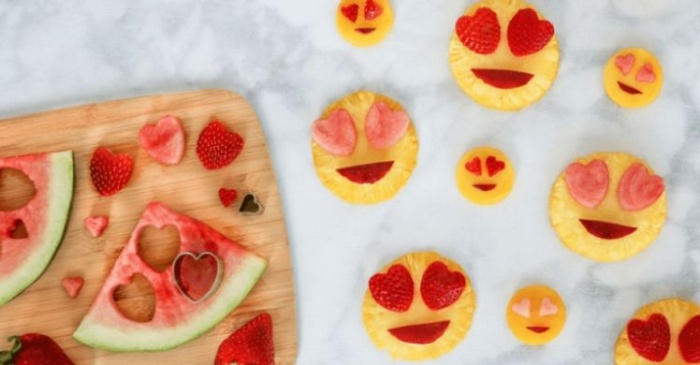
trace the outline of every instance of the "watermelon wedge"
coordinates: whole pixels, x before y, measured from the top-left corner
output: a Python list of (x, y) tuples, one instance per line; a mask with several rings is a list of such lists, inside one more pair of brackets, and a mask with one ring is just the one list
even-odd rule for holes
[[(267, 266), (267, 262), (199, 221), (178, 213), (157, 202), (149, 204), (116, 262), (88, 312), (73, 335), (75, 339), (89, 346), (116, 352), (149, 351), (159, 351), (176, 347), (197, 337), (214, 327), (242, 302), (257, 282)], [(138, 241), (141, 231), (149, 225), (161, 229), (168, 225), (176, 227), (180, 234), (180, 253), (195, 256), (206, 254), (216, 256), (220, 261), (223, 272), (220, 280), (213, 292), (201, 301), (194, 301), (183, 293), (176, 280), (174, 264), (162, 272), (154, 271), (138, 254)], [(128, 284), (136, 273), (143, 275), (152, 285), (155, 297), (155, 313), (149, 322), (139, 322), (128, 319), (119, 312), (113, 298), (113, 292), (119, 286)]]
[[(15, 169), (23, 172), (33, 182), (36, 193), (28, 203), (20, 208), (8, 211), (0, 211), (0, 284), (0, 306), (14, 298), (40, 277), (51, 261), (63, 237), (69, 215), (73, 193), (74, 170), (72, 151), (52, 153), (27, 155), (0, 159), (0, 169)], [(12, 238), (12, 232), (20, 222), (26, 227), (27, 238)]]

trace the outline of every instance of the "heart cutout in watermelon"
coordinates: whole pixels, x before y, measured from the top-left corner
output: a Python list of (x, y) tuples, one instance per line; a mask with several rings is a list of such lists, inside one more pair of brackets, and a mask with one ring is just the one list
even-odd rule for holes
[(33, 198), (36, 194), (36, 189), (31, 179), (20, 170), (13, 168), (0, 168), (0, 211), (11, 211), (19, 209), (27, 205)]
[(140, 232), (137, 244), (137, 251), (140, 258), (149, 266), (154, 270), (160, 273), (167, 271), (171, 268), (181, 250), (180, 233), (176, 227), (172, 225), (167, 225), (159, 229), (153, 226), (146, 226)]
[(216, 255), (211, 252), (203, 252), (197, 255), (191, 252), (181, 252), (175, 259), (173, 267), (175, 283), (181, 294), (194, 303), (199, 303), (210, 297), (219, 287), (223, 273), (223, 266), (221, 260)]

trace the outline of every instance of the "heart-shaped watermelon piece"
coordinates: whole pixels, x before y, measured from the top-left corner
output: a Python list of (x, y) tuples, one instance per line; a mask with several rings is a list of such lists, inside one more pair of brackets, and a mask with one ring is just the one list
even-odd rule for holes
[(166, 115), (153, 124), (147, 124), (143, 126), (139, 132), (139, 142), (143, 149), (153, 158), (160, 163), (167, 165), (174, 165), (180, 162), (184, 153), (185, 145), (185, 135), (181, 124), (178, 118), (170, 115)]
[(579, 162), (575, 162), (569, 165), (565, 172), (565, 181), (570, 195), (581, 205), (590, 209), (597, 207), (605, 197), (609, 184), (609, 172), (606, 163), (600, 159), (596, 159), (585, 165)]
[(401, 110), (392, 110), (385, 102), (379, 101), (373, 104), (366, 117), (365, 128), (365, 133), (371, 146), (378, 149), (383, 149), (391, 147), (398, 142), (403, 135), (405, 135), (410, 123), (407, 113)]
[(650, 206), (658, 200), (665, 191), (665, 187), (664, 180), (659, 176), (650, 174), (647, 168), (643, 165), (639, 163), (634, 163), (625, 172), (621, 178), (618, 187), (618, 200), (623, 209), (627, 211), (636, 211), (644, 209)]
[(337, 109), (332, 111), (326, 119), (320, 119), (314, 122), (312, 126), (312, 138), (323, 150), (331, 154), (339, 156), (347, 156), (353, 153), (357, 137), (354, 123), (350, 114), (344, 109)]

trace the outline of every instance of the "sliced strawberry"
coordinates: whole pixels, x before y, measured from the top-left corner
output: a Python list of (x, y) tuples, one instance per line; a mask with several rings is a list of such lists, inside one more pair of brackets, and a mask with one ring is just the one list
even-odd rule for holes
[(671, 342), (671, 336), (669, 324), (665, 316), (656, 312), (650, 316), (646, 321), (638, 319), (631, 320), (627, 326), (627, 332), (630, 343), (634, 350), (642, 357), (650, 361), (660, 362), (664, 360), (669, 351)]
[(357, 4), (352, 4), (352, 5), (341, 7), (341, 13), (347, 18), (354, 23), (356, 22), (358, 17), (359, 11), (359, 5)]
[(413, 300), (414, 290), (414, 284), (409, 271), (404, 265), (396, 264), (390, 267), (388, 271), (384, 274), (379, 273), (372, 276), (369, 281), (369, 287), (371, 295), (378, 304), (387, 309), (396, 312), (404, 312), (409, 309)]
[(127, 154), (114, 155), (111, 150), (100, 146), (93, 154), (90, 163), (90, 171), (92, 183), (100, 195), (105, 196), (110, 196), (115, 194), (125, 187), (130, 179), (133, 169), (133, 159)]
[(579, 162), (575, 162), (569, 165), (565, 172), (565, 181), (570, 195), (581, 205), (590, 209), (597, 207), (603, 200), (606, 194), (609, 183), (609, 172), (606, 164), (603, 160), (597, 159), (585, 165)]
[(474, 157), (474, 158), (466, 163), (465, 164), (465, 169), (473, 174), (477, 176), (481, 176), (482, 174), (481, 161), (479, 157)]
[(379, 4), (378, 4), (373, 0), (367, 0), (365, 6), (365, 14), (364, 16), (366, 20), (372, 20), (378, 17), (382, 14), (383, 10)]
[(678, 343), (681, 354), (684, 360), (688, 363), (700, 363), (700, 315), (696, 315), (687, 322), (683, 327), (678, 338)]
[(509, 46), (514, 56), (526, 56), (538, 52), (547, 45), (554, 35), (554, 27), (548, 20), (540, 20), (534, 9), (520, 9), (511, 20), (508, 27), (507, 35)]
[(0, 351), (0, 365), (75, 365), (73, 363), (54, 340), (47, 336), (35, 333), (31, 333), (18, 336), (12, 336), (7, 340), (12, 343), (11, 351)]
[(166, 115), (160, 119), (154, 124), (147, 124), (143, 126), (139, 132), (139, 142), (143, 149), (153, 158), (160, 163), (168, 165), (173, 165), (177, 164), (181, 161), (185, 147), (185, 139), (184, 132), (179, 120), (175, 116)]
[(491, 8), (481, 7), (471, 16), (464, 15), (457, 20), (455, 27), (455, 31), (457, 36), (463, 45), (472, 51), (479, 54), (490, 54), (496, 51), (500, 42), (501, 30), (497, 15)]
[(618, 187), (618, 200), (623, 209), (627, 211), (636, 211), (644, 209), (656, 202), (665, 191), (665, 184), (663, 179), (656, 175), (651, 175), (646, 167), (641, 164), (637, 163), (630, 166), (625, 172), (621, 178)]
[(223, 168), (233, 162), (240, 153), (244, 146), (244, 140), (239, 134), (228, 130), (226, 126), (221, 121), (214, 119), (203, 129), (198, 138), (196, 152), (201, 162), (205, 168), (210, 170)]
[(233, 189), (228, 189), (221, 187), (218, 192), (219, 198), (221, 202), (224, 207), (229, 207), (236, 199), (238, 195), (238, 194), (237, 190)]
[(486, 165), (489, 176), (491, 177), (496, 175), (505, 169), (505, 162), (503, 161), (498, 160), (495, 156), (488, 156), (486, 160)]
[(274, 365), (274, 346), (271, 316), (267, 313), (262, 313), (256, 317), (232, 334), (221, 343), (218, 349), (215, 360), (215, 365), (229, 365), (233, 363), (244, 365)]
[(393, 167), (394, 161), (386, 161), (382, 162), (360, 165), (336, 169), (338, 173), (354, 183), (361, 184), (373, 184), (382, 179), (391, 169)]
[(109, 224), (109, 219), (105, 216), (92, 216), (84, 218), (84, 224), (89, 233), (95, 238), (100, 237)]
[(401, 341), (406, 343), (419, 344), (429, 344), (434, 342), (441, 337), (449, 326), (450, 322), (451, 321), (447, 320), (438, 322), (406, 326), (389, 329), (389, 333)]
[(81, 277), (67, 277), (62, 280), (62, 285), (64, 289), (71, 298), (76, 298), (79, 294), (84, 284), (84, 279)]
[(443, 309), (451, 305), (459, 299), (466, 286), (466, 280), (463, 274), (456, 271), (451, 273), (443, 262), (435, 261), (428, 266), (422, 277), (420, 289), (423, 300), (428, 308), (435, 310)]

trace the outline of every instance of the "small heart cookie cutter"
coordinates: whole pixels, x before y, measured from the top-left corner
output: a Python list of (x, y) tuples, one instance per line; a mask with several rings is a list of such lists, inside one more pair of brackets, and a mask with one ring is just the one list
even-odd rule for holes
[[(186, 299), (195, 304), (202, 302), (211, 296), (217, 290), (221, 283), (223, 276), (223, 261), (216, 255), (209, 251), (202, 252), (198, 255), (188, 251), (177, 254), (173, 262), (173, 279), (178, 290)], [(175, 268), (182, 258), (187, 256), (193, 258), (196, 262), (205, 257), (212, 257), (216, 260), (217, 266), (217, 272), (216, 277), (209, 290), (201, 297), (195, 300), (184, 290), (175, 272)]]
[(261, 215), (264, 211), (264, 207), (260, 201), (258, 200), (257, 196), (251, 193), (246, 193), (239, 209), (239, 213), (244, 216)]

